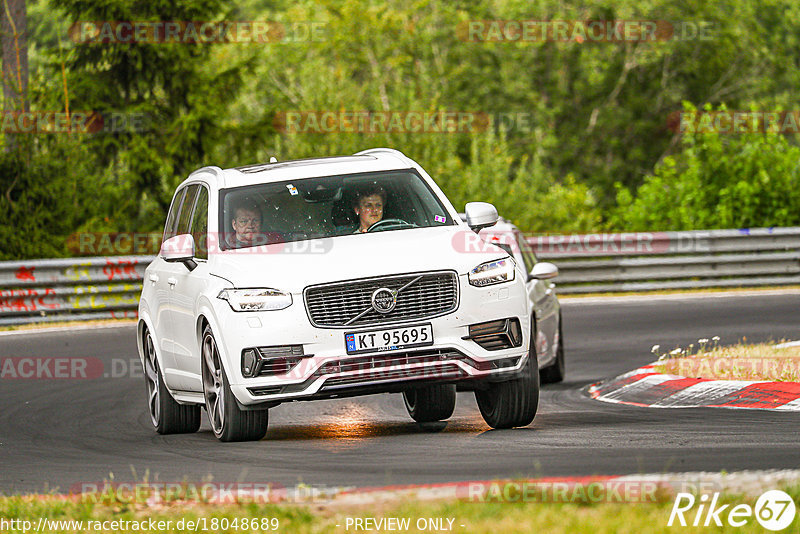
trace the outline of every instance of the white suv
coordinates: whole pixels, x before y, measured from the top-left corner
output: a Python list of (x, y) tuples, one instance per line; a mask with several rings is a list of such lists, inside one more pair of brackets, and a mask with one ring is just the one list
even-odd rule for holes
[(194, 172), (178, 187), (168, 213), (160, 254), (146, 270), (139, 308), (138, 344), (147, 382), (150, 417), (158, 433), (195, 432), (200, 426), (200, 407), (205, 406), (213, 433), (223, 441), (260, 440), (266, 433), (269, 409), (283, 402), (401, 391), (410, 416), (419, 423), (443, 420), (453, 413), (457, 390), (474, 390), (484, 420), (495, 429), (529, 425), (536, 414), (539, 392), (537, 346), (540, 358), (550, 361), (559, 347), (558, 303), (545, 280), (558, 274), (553, 265), (539, 262), (532, 272), (502, 249), (483, 241), (475, 232), (498, 222), (497, 212), (489, 203), (467, 203), (465, 224), (437, 185), (418, 164), (394, 149), (372, 149), (351, 156), (268, 163), (230, 169), (206, 167)]

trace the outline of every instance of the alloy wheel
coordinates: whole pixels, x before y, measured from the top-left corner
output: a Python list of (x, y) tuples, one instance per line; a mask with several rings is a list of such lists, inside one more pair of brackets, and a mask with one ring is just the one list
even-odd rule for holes
[(224, 407), (225, 397), (221, 364), (218, 348), (212, 335), (209, 333), (204, 337), (202, 350), (204, 370), (203, 375), (203, 384), (206, 409), (212, 429), (217, 436), (222, 433), (225, 421), (225, 411)]
[(148, 403), (150, 416), (154, 427), (158, 427), (161, 414), (160, 402), (159, 379), (158, 375), (159, 371), (158, 362), (152, 338), (148, 331), (145, 338), (145, 349), (146, 353), (145, 362), (145, 375), (148, 392)]

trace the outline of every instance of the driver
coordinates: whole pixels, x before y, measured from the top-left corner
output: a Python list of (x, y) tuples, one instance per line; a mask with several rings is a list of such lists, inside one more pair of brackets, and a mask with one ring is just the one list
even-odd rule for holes
[(354, 202), (353, 207), (355, 213), (359, 221), (358, 226), (354, 233), (365, 233), (374, 224), (382, 220), (383, 216), (383, 210), (387, 199), (386, 191), (381, 187), (377, 185), (371, 185), (360, 191)]

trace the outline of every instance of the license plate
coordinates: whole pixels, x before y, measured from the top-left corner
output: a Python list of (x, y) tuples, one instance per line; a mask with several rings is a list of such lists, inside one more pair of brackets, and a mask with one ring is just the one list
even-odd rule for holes
[(394, 328), (345, 333), (346, 352), (352, 354), (364, 352), (375, 352), (399, 350), (407, 348), (431, 345), (433, 344), (432, 324), (424, 324)]

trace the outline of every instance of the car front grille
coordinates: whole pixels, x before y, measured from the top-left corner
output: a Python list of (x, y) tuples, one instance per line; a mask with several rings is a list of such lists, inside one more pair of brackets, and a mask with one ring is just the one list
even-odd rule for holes
[[(313, 325), (321, 327), (348, 327), (362, 325), (376, 325), (389, 324), (403, 321), (426, 319), (446, 314), (455, 310), (458, 305), (458, 281), (456, 273), (451, 271), (442, 271), (347, 281), (307, 287), (305, 291), (305, 300), (307, 312)], [(372, 309), (372, 293), (381, 288), (386, 288), (394, 291), (398, 290), (395, 309), (385, 315)]]

